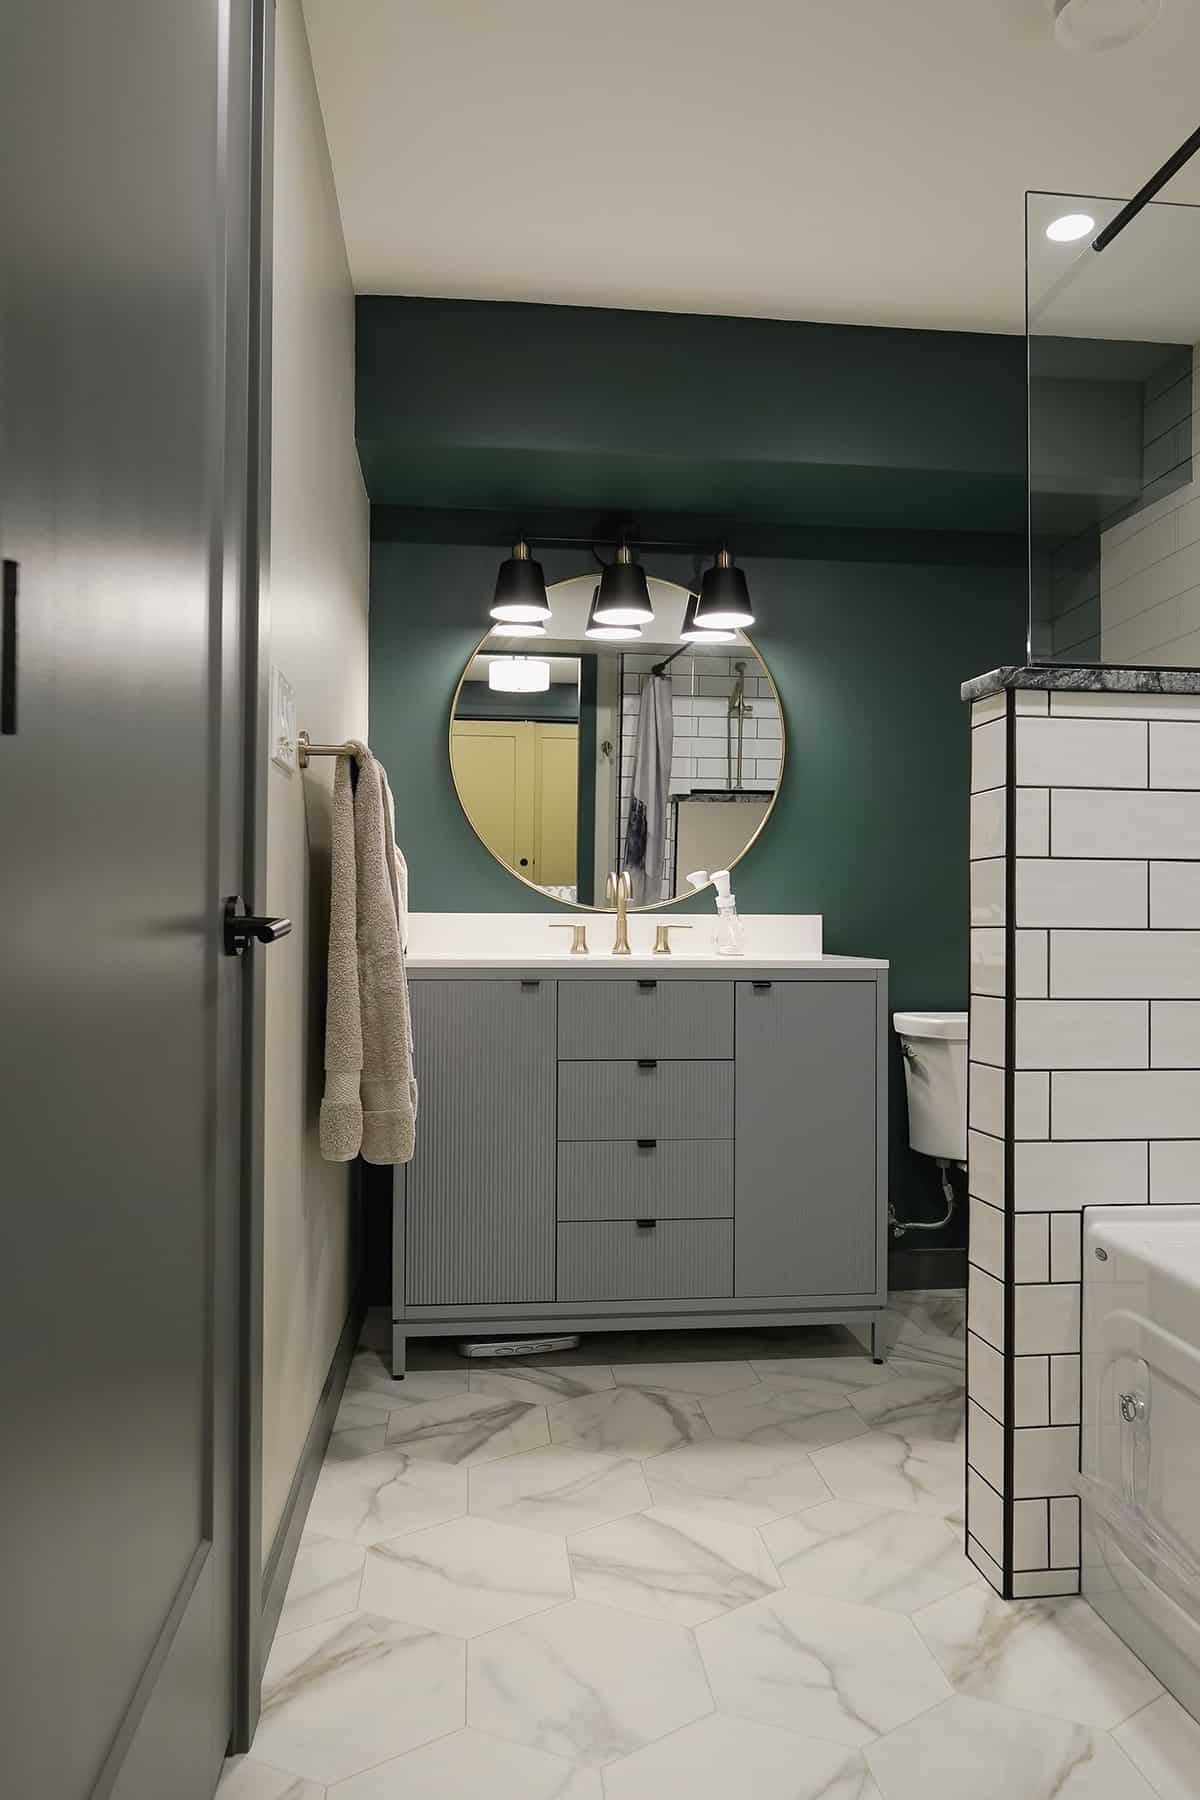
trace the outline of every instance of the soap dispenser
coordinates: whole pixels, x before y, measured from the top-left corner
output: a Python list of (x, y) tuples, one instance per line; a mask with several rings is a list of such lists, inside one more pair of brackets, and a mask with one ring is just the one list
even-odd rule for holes
[(735, 896), (731, 891), (729, 870), (720, 870), (712, 873), (711, 878), (717, 894), (717, 926), (715, 940), (716, 954), (728, 956), (740, 956), (744, 954), (744, 942), (742, 926), (737, 911)]

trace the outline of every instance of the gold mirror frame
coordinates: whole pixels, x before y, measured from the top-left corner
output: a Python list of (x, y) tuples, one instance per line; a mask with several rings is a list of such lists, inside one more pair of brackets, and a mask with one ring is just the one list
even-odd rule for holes
[[(472, 665), (493, 638), (494, 630), (490, 626), (477, 642), (469, 655), (452, 697), (447, 734), (447, 751), (451, 775), (460, 810), (479, 844), (508, 875), (542, 899), (571, 910), (610, 915), (615, 909), (578, 901), (563, 901), (520, 874), (488, 845), (475, 826), (458, 785), (453, 756), (453, 728), (460, 695)], [(730, 860), (729, 869), (735, 868), (761, 837), (773, 815), (783, 783), (787, 760), (787, 731), (781, 695), (769, 666), (749, 634), (743, 631), (740, 635), (756, 657), (778, 707), (780, 723), (780, 773), (763, 818), (738, 855)], [(674, 906), (711, 886), (711, 881), (706, 887), (628, 910), (632, 913), (653, 912)], [(686, 599), (689, 590), (679, 584), (655, 576), (656, 584), (673, 588)], [(550, 594), (563, 583), (553, 583), (548, 590)], [(566, 577), (564, 581), (577, 580), (581, 577)]]

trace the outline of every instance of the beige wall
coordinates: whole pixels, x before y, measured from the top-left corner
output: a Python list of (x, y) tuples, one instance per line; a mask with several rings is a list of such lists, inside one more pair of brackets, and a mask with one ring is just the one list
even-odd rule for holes
[[(354, 443), (353, 294), (300, 0), (278, 0), (276, 42), (271, 533), (271, 658), (296, 689), (298, 722), (318, 742), (367, 735), (368, 510)], [(349, 1306), (349, 1168), (321, 1162), (317, 1134), (321, 1080), (331, 761), (322, 760), (303, 775), (271, 767), (269, 781), (267, 910), (292, 916), (295, 931), (272, 950), (267, 961), (267, 1057), (264, 1285), (263, 1554), (269, 1549)]]

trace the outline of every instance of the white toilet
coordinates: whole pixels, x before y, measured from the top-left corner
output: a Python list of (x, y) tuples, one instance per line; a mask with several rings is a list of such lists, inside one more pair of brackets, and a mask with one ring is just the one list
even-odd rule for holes
[(944, 1164), (965, 1164), (967, 1149), (967, 1012), (896, 1012), (892, 1024), (901, 1041), (908, 1105), (910, 1143), (913, 1149)]

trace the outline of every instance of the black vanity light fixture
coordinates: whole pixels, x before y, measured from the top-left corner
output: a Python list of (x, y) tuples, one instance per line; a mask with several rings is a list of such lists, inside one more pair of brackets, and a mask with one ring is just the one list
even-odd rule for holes
[(542, 566), (530, 557), (529, 547), (522, 539), (514, 545), (512, 555), (500, 564), (491, 611), (491, 618), (499, 623), (526, 625), (543, 623), (552, 616)]
[(637, 640), (642, 637), (641, 625), (637, 623), (614, 623), (602, 621), (597, 613), (603, 586), (597, 586), (594, 590), (585, 631), (586, 638), (593, 641), (612, 642)]
[(617, 547), (616, 560), (605, 567), (599, 587), (593, 599), (589, 624), (619, 627), (639, 625), (652, 621), (654, 615), (644, 571), (633, 559), (628, 545), (622, 541)]
[(679, 641), (685, 644), (722, 644), (736, 641), (737, 633), (734, 629), (718, 626), (706, 626), (697, 620), (698, 595), (690, 592), (685, 610)]
[(734, 565), (728, 548), (722, 545), (712, 567), (705, 571), (693, 617), (693, 624), (701, 628), (740, 628), (754, 623), (754, 616), (744, 573)]

